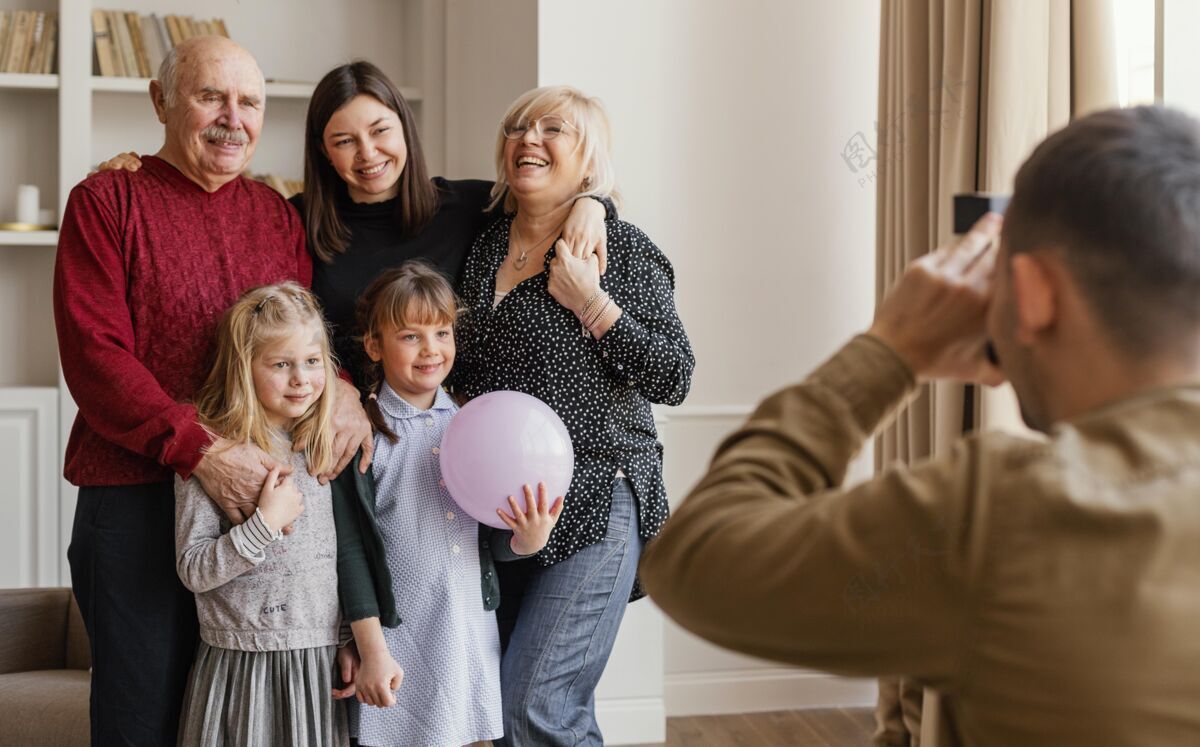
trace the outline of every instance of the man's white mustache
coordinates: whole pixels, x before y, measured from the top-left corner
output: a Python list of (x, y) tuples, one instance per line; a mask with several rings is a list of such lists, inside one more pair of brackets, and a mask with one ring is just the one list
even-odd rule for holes
[(201, 133), (201, 137), (207, 140), (214, 140), (244, 144), (248, 143), (249, 138), (243, 130), (235, 130), (219, 125), (212, 125), (204, 129)]

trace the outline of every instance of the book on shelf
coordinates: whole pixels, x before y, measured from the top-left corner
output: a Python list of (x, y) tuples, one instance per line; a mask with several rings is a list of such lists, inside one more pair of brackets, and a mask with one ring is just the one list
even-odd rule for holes
[(26, 46), (26, 39), (30, 34), (34, 12), (21, 10), (12, 11), (13, 15), (8, 33), (9, 39), (5, 46), (5, 56), (0, 62), (0, 72), (12, 73), (21, 72), (22, 60)]
[(179, 24), (179, 16), (167, 15), (165, 21), (169, 34), (170, 45), (172, 48), (184, 40), (183, 32)]
[(106, 11), (110, 28), (114, 30), (114, 46), (117, 52), (116, 56), (118, 75), (122, 77), (140, 77), (137, 68), (128, 27), (123, 13), (112, 11)]
[(57, 47), (58, 17), (57, 12), (47, 12), (44, 29), (39, 45), (35, 53), (29, 72), (45, 74), (54, 73)]
[(94, 40), (94, 52), (96, 64), (95, 68), (101, 76), (109, 77), (117, 75), (113, 58), (112, 35), (108, 25), (107, 14), (101, 10), (92, 10), (92, 24)]
[[(198, 20), (189, 16), (148, 14), (142, 15), (135, 12), (92, 10), (95, 73), (103, 77), (126, 77), (149, 78), (155, 76), (163, 59), (176, 45), (193, 36), (213, 35), (230, 36), (222, 19)], [(0, 65), (6, 59), (0, 53)]]
[(146, 78), (152, 77), (148, 57), (144, 46), (140, 20), (138, 14), (130, 12), (125, 14), (130, 34), (131, 42), (137, 66), (139, 77)]
[(5, 11), (6, 20), (4, 34), (4, 41), (0, 46), (0, 72), (8, 72), (8, 58), (16, 56), (16, 52), (25, 34), (25, 26), (24, 11)]
[(156, 16), (152, 14), (147, 16), (142, 16), (138, 21), (140, 29), (143, 49), (146, 57), (147, 70), (146, 77), (156, 76), (165, 54), (159, 34), (159, 29)]
[(0, 73), (44, 74), (53, 72), (55, 68), (55, 59), (53, 51), (56, 47), (57, 29), (57, 12), (17, 10), (0, 11)]
[(3, 11), (3, 18), (0, 22), (0, 29), (2, 29), (2, 36), (0, 36), (0, 72), (7, 72), (8, 57), (17, 36), (16, 30), (18, 22), (18, 15), (20, 11)]
[(150, 14), (158, 28), (159, 43), (164, 56), (168, 52), (174, 47), (168, 29), (165, 16), (161, 16), (156, 14)]
[(22, 56), (20, 72), (33, 73), (40, 71), (40, 56), (44, 43), (47, 25), (46, 13), (38, 13), (33, 23), (32, 30), (32, 35), (27, 44)]

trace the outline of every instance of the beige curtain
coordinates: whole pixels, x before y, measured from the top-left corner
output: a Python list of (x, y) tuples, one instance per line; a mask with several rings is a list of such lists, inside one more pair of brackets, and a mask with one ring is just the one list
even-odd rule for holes
[[(1037, 143), (1077, 114), (1118, 104), (1117, 89), (1114, 0), (882, 0), (877, 196), (877, 298), (892, 286), (909, 262), (952, 237), (952, 195), (975, 190), (1009, 194), (1017, 168)], [(876, 441), (876, 469), (899, 460), (906, 463), (943, 452), (965, 432), (978, 428), (1022, 428), (1014, 397), (1008, 388), (981, 392), (960, 385), (938, 383), (927, 387)], [(925, 747), (954, 745), (952, 715), (944, 712), (932, 691), (926, 691), (920, 734), (910, 734), (914, 747), (923, 735)], [(878, 744), (906, 744), (891, 732), (906, 729), (899, 705), (890, 708), (886, 694), (902, 690), (890, 684), (881, 689)]]

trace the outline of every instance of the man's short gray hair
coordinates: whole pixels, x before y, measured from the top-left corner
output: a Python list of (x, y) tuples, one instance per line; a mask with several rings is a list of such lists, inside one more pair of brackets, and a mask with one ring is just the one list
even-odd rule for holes
[[(200, 43), (193, 37), (170, 50), (165, 56), (159, 68), (157, 79), (161, 87), (164, 101), (167, 108), (173, 108), (178, 102), (181, 67), (181, 54), (186, 54), (188, 60), (196, 60), (196, 54), (192, 47)], [(265, 77), (255, 60), (241, 47), (231, 42), (226, 37), (209, 37), (216, 39), (246, 55), (250, 62), (254, 64), (260, 84), (261, 91), (265, 94)]]
[(178, 47), (173, 47), (165, 56), (159, 68), (157, 78), (159, 82), (166, 107), (173, 107), (176, 102), (178, 83)]

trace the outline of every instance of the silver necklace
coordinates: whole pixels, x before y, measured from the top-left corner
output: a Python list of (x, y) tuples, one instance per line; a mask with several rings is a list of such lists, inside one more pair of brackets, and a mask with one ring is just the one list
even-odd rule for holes
[[(537, 242), (522, 249), (519, 256), (513, 260), (513, 265), (517, 271), (522, 270), (527, 263), (529, 251), (539, 246), (561, 229), (561, 224), (559, 224), (541, 239)], [(517, 240), (521, 233), (514, 220), (513, 224), (514, 242), (517, 246), (520, 250), (520, 245)]]

